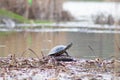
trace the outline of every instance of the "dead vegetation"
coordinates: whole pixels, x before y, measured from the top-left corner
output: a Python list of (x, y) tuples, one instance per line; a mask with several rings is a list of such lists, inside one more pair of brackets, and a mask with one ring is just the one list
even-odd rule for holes
[[(0, 80), (12, 79), (21, 80), (25, 79), (30, 80), (56, 80), (60, 79), (61, 80), (65, 79), (68, 80), (68, 79), (73, 80), (83, 80), (87, 78), (89, 80), (108, 80), (113, 79), (114, 69), (116, 65), (118, 69), (120, 66), (120, 61), (118, 60), (111, 59), (107, 60), (104, 60), (100, 58), (92, 59), (94, 60), (88, 59), (79, 59), (73, 58), (73, 61), (61, 61), (57, 60), (58, 58), (57, 56), (57, 58), (49, 56), (44, 56), (44, 54), (42, 58), (39, 58), (35, 52), (32, 49), (28, 48), (22, 53), (21, 57), (16, 57), (15, 53), (6, 57), (1, 57), (0, 60)], [(28, 50), (30, 50), (35, 56), (36, 54), (36, 58), (26, 58), (23, 56), (27, 53), (24, 53)], [(120, 70), (118, 70), (115, 75), (116, 77), (120, 77)], [(109, 78), (110, 79), (105, 79), (105, 77), (106, 73)], [(69, 59), (69, 58), (65, 56), (64, 59)], [(63, 55), (62, 58), (60, 59), (63, 59)], [(94, 74), (95, 73), (97, 74)]]

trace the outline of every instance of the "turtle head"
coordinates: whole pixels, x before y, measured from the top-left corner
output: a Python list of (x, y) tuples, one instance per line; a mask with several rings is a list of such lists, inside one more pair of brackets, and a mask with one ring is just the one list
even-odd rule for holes
[(65, 50), (69, 49), (72, 45), (72, 42), (70, 43), (66, 46)]

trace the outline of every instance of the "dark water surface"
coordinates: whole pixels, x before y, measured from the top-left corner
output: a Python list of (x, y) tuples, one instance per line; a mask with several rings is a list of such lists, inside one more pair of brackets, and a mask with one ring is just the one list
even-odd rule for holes
[[(41, 56), (41, 51), (45, 54), (43, 55), (47, 55), (50, 49), (54, 46), (61, 44), (67, 45), (68, 43), (73, 42), (73, 45), (68, 51), (70, 55), (77, 57), (92, 58), (94, 56), (104, 57), (108, 57), (114, 55), (115, 52), (114, 47), (115, 47), (114, 42), (114, 34), (102, 33), (95, 33), (77, 32), (43, 32), (31, 32), (24, 31), (20, 32), (0, 32), (0, 56), (7, 56), (9, 54), (16, 54), (17, 56), (21, 56), (22, 53), (28, 48), (30, 48), (40, 56)], [(35, 57), (33, 53), (28, 50), (24, 55), (30, 57)], [(31, 54), (28, 54), (29, 53)]]

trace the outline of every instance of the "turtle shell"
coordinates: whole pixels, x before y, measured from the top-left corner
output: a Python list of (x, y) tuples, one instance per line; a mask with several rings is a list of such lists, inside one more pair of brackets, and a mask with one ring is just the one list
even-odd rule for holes
[(51, 50), (48, 55), (55, 55), (53, 56), (57, 55), (55, 56), (59, 55), (58, 56), (62, 54), (68, 49), (71, 47), (72, 43), (70, 43), (70, 44), (66, 46), (64, 45), (59, 45), (55, 47), (52, 49)]

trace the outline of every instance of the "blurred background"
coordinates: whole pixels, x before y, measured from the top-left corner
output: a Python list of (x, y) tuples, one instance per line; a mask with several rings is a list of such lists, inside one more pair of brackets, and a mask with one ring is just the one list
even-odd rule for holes
[[(33, 50), (38, 56), (42, 56), (41, 52), (45, 55), (47, 55), (52, 48), (57, 45), (66, 45), (70, 43), (72, 41), (73, 45), (68, 51), (70, 55), (75, 57), (82, 58), (92, 58), (96, 57), (107, 58), (112, 56), (116, 56), (119, 57), (120, 43), (119, 45), (120, 23), (120, 1), (118, 0), (0, 0), (0, 57), (4, 57), (10, 54), (16, 54), (16, 56), (20, 57), (24, 51), (28, 49), (29, 48)], [(34, 57), (36, 56), (29, 51), (27, 51), (25, 55), (25, 56), (30, 57)]]

